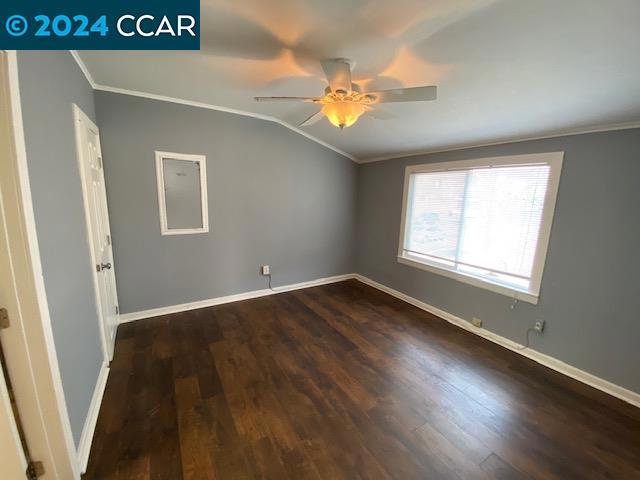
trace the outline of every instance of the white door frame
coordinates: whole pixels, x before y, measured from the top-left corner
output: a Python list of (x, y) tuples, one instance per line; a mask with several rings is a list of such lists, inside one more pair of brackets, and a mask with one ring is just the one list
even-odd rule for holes
[[(94, 229), (93, 219), (90, 213), (89, 192), (87, 191), (86, 178), (91, 173), (86, 171), (85, 152), (86, 140), (84, 132), (84, 127), (90, 127), (99, 133), (99, 129), (91, 119), (75, 104), (73, 104), (73, 114), (75, 129), (77, 156), (82, 189), (83, 203), (87, 233), (87, 238), (92, 262), (90, 266), (94, 288), (96, 309), (99, 321), (103, 354), (104, 358), (107, 363), (112, 360), (114, 348), (115, 339), (109, 339), (105, 325), (106, 319), (104, 319), (102, 312), (102, 302), (107, 300), (101, 298), (98, 273), (95, 267), (100, 261), (97, 256), (92, 239), (92, 233)], [(115, 288), (115, 274), (114, 277), (114, 297), (116, 306), (118, 305), (117, 292)], [(108, 215), (107, 213), (106, 224), (107, 230), (110, 236), (110, 228)], [(101, 172), (103, 176), (102, 181), (104, 187), (104, 170), (102, 167)], [(118, 323), (119, 315), (119, 311), (116, 315), (116, 323)], [(106, 206), (106, 195), (103, 200)], [(111, 248), (111, 241), (109, 241), (109, 248)]]
[(7, 240), (0, 243), (0, 254), (8, 254), (11, 270), (0, 273), (6, 275), (4, 282), (13, 286), (6, 299), (12, 325), (1, 333), (11, 347), (5, 350), (6, 360), (12, 375), (12, 382), (26, 437), (33, 458), (44, 463), (46, 474), (41, 478), (64, 480), (80, 478), (75, 445), (72, 434), (53, 337), (42, 270), (28, 172), (19, 87), (17, 56), (15, 51), (0, 51), (0, 94), (2, 98), (0, 128), (9, 128), (9, 154), (0, 154), (0, 180), (1, 206), (0, 234)]
[(0, 452), (2, 452), (2, 461), (0, 464), (0, 475), (3, 478), (22, 478), (27, 467), (27, 463), (24, 452), (21, 445), (21, 441), (13, 413), (7, 385), (4, 376), (0, 371)]

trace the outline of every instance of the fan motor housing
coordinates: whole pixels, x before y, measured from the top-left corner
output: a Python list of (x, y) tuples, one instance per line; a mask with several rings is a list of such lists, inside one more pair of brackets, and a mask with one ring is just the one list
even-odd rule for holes
[[(351, 91), (353, 92), (360, 93), (361, 89), (357, 84), (353, 83), (351, 85)], [(338, 90), (334, 92), (333, 93), (339, 94), (346, 95), (350, 92), (348, 92), (344, 90)], [(332, 90), (331, 89), (328, 85), (324, 90), (325, 95), (332, 93)]]

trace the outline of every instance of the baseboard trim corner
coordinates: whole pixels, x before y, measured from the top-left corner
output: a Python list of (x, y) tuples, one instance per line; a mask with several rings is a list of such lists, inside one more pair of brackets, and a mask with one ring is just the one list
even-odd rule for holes
[(450, 323), (499, 345), (549, 368), (613, 396), (640, 408), (640, 393), (634, 392), (575, 367), (555, 358), (522, 345), (507, 338), (481, 328), (476, 327), (468, 321), (457, 316), (359, 274), (353, 273), (323, 278), (279, 287), (274, 291), (267, 289), (257, 290), (181, 304), (135, 312), (120, 314), (120, 323), (127, 323), (132, 321), (240, 301), (301, 289), (354, 279), (391, 295), (445, 320)]
[(393, 296), (445, 320), (450, 323), (499, 345), (549, 368), (590, 386), (640, 408), (640, 393), (634, 392), (589, 373), (555, 358), (524, 346), (518, 343), (484, 329), (476, 327), (468, 321), (373, 280), (360, 274), (355, 274), (354, 278), (361, 282)]
[(142, 319), (155, 317), (229, 303), (272, 295), (285, 292), (317, 286), (329, 284), (356, 278), (356, 274), (346, 274), (316, 279), (310, 281), (276, 287), (274, 290), (266, 289), (257, 290), (191, 302), (146, 310), (121, 314), (119, 321), (120, 324), (126, 323)]
[(86, 471), (90, 452), (97, 421), (109, 373), (109, 364), (103, 361), (94, 390), (89, 409), (81, 435), (80, 441), (77, 450), (77, 459), (78, 469), (83, 475)]

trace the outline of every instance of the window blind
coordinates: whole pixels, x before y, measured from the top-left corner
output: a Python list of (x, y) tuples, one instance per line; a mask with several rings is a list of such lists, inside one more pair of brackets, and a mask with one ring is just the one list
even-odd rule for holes
[(495, 283), (510, 285), (523, 290), (528, 290), (532, 274), (549, 178), (550, 165), (532, 165), (498, 166), (415, 173), (411, 173), (407, 203), (407, 216), (405, 226), (404, 253), (444, 267), (471, 275), (486, 278)]

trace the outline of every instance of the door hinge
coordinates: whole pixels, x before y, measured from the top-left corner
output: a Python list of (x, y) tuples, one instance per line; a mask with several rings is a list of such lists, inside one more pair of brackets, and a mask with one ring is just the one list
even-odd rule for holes
[(6, 308), (0, 308), (0, 329), (5, 329), (10, 327), (10, 320), (8, 312)]
[(45, 471), (43, 463), (39, 461), (31, 461), (28, 465), (25, 473), (28, 480), (36, 480), (45, 474)]
[(119, 307), (117, 304), (115, 307), (115, 313), (118, 314), (119, 314)]
[(111, 238), (109, 234), (106, 235), (107, 244), (110, 245), (111, 245)]

